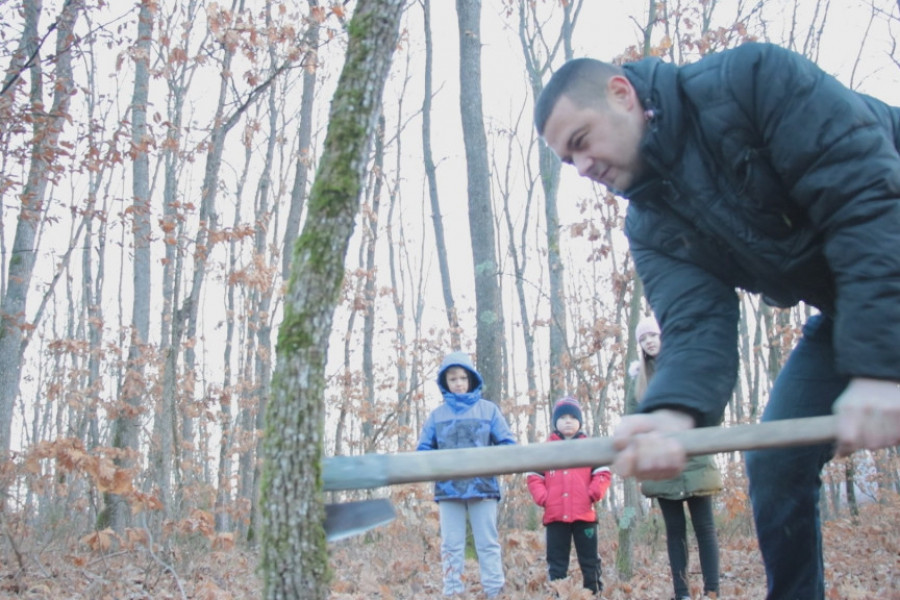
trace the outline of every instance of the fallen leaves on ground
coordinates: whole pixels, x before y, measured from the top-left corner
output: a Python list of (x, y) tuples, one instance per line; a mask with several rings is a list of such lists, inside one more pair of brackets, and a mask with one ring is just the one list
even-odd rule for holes
[[(6, 545), (0, 569), (0, 599), (15, 598), (65, 600), (239, 600), (261, 598), (262, 586), (257, 573), (258, 554), (236, 543), (216, 544), (198, 535), (188, 544), (151, 552), (145, 540), (110, 546), (100, 542), (112, 533), (102, 531), (65, 546), (56, 543), (29, 549), (29, 540), (20, 540), (15, 550)], [(425, 505), (419, 511), (405, 511), (397, 521), (368, 534), (339, 542), (331, 547), (333, 577), (330, 600), (402, 600), (439, 598), (441, 590), (440, 533), (431, 508)], [(847, 517), (828, 522), (823, 529), (828, 600), (900, 599), (900, 500), (894, 498), (886, 503), (865, 505), (858, 519)], [(605, 600), (670, 598), (672, 593), (664, 537), (649, 520), (635, 542), (633, 554), (634, 575), (628, 580), (620, 580), (614, 570), (617, 535), (611, 516), (601, 523), (600, 540)], [(575, 600), (592, 597), (583, 587), (573, 552), (569, 579), (547, 582), (542, 528), (533, 531), (517, 529), (501, 530), (507, 587), (499, 600), (562, 598)], [(732, 526), (720, 525), (721, 593), (722, 599), (761, 598), (765, 596), (765, 577), (754, 538), (746, 525)], [(468, 557), (464, 576), (467, 592), (463, 599), (482, 600), (476, 558)], [(695, 545), (691, 550), (691, 583), (695, 598), (700, 596), (702, 583)]]

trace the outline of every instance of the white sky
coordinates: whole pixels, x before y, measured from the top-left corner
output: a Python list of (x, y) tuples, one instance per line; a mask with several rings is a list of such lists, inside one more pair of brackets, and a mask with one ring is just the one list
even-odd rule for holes
[[(458, 39), (455, 1), (431, 0), (434, 47), (433, 154), (438, 167), (438, 180), (443, 216), (454, 245), (450, 264), (459, 283), (455, 289), (457, 303), (465, 310), (475, 306), (471, 288), (471, 257), (468, 241), (465, 156), (462, 141), (459, 104)], [(485, 125), (489, 127), (507, 126), (524, 107), (522, 131), (530, 127), (531, 102), (526, 93), (527, 88), (517, 33), (517, 15), (505, 16), (506, 1), (485, 0), (482, 10), (482, 58)], [(586, 0), (575, 33), (575, 55), (610, 59), (641, 38), (637, 23), (629, 15), (636, 10), (646, 11), (647, 0)], [(851, 83), (850, 74), (871, 10), (863, 0), (833, 0), (818, 63), (846, 83)], [(890, 60), (891, 42), (883, 20), (879, 20), (869, 32), (855, 80), (862, 90), (900, 106), (900, 69)], [(426, 239), (431, 239), (431, 218), (421, 166), (421, 121), (414, 117), (403, 137), (405, 159), (402, 166), (404, 215), (412, 232), (424, 224)], [(420, 81), (423, 61), (422, 10), (417, 2), (411, 2), (405, 21), (409, 37), (408, 46), (395, 54), (394, 79), (386, 95), (386, 109), (396, 111), (396, 92), (408, 53), (412, 53), (410, 69), (413, 78)], [(571, 209), (577, 199), (593, 196), (595, 192), (591, 183), (578, 178), (572, 169), (562, 169), (560, 211), (563, 226), (579, 217)], [(328, 102), (343, 56), (339, 43), (330, 44), (324, 52), (329, 74), (319, 87), (318, 143), (323, 140)], [(770, 35), (776, 41), (796, 3), (806, 11), (819, 3), (788, 0), (767, 0), (765, 9)], [(443, 319), (443, 305), (432, 244), (426, 240), (424, 261), (430, 272), (428, 302), (432, 322)], [(62, 254), (68, 235), (48, 235), (41, 249), (45, 268), (36, 274), (36, 282), (50, 280), (49, 265)], [(243, 157), (229, 157), (222, 169), (225, 191), (219, 197), (223, 225), (230, 225), (231, 180)], [(116, 104), (120, 111), (126, 106), (132, 89), (128, 64), (121, 72), (104, 72), (99, 76), (122, 95)], [(209, 312), (206, 327), (212, 331), (219, 319), (212, 315), (221, 308), (221, 291), (210, 282), (204, 289), (204, 301)], [(3, 210), (7, 246), (11, 245), (15, 222), (15, 200), (6, 197)], [(421, 109), (421, 86), (411, 85), (403, 102), (406, 115)], [(186, 166), (193, 171), (183, 193), (188, 194), (199, 186), (205, 159)], [(126, 314), (130, 309), (130, 273), (126, 272), (121, 297), (106, 300), (111, 303), (120, 302)], [(125, 173), (112, 190), (125, 202), (130, 196), (130, 173)], [(211, 108), (203, 103), (218, 92), (211, 84), (204, 96), (194, 98), (194, 111), (201, 116)], [(55, 189), (53, 193), (64, 209), (70, 197), (83, 197), (83, 189)], [(217, 334), (209, 333), (210, 347), (200, 360), (220, 359)], [(739, 4), (738, 0), (720, 0), (718, 13), (724, 21)], [(154, 294), (158, 294), (161, 271), (156, 254), (154, 258)], [(46, 19), (57, 14), (59, 1), (45, 1)], [(115, 289), (116, 268), (109, 265), (107, 290)], [(133, 13), (123, 24), (123, 36), (133, 35)], [(895, 1), (875, 0), (879, 6), (898, 11)], [(117, 16), (129, 9), (117, 3), (109, 9)], [(572, 273), (572, 280), (590, 279), (591, 273)], [(232, 132), (229, 145), (243, 151), (233, 138), (240, 134)], [(425, 214), (412, 214), (415, 204), (421, 204)], [(558, 0), (537, 0), (541, 6), (551, 6)], [(345, 323), (339, 314), (334, 321), (337, 330)], [(217, 367), (209, 367), (211, 380), (215, 380)], [(355, 260), (355, 249), (350, 249), (348, 264)], [(36, 302), (31, 301), (27, 310), (32, 316)], [(300, 88), (292, 89), (299, 103)], [(107, 314), (114, 315), (119, 310), (112, 306)], [(384, 268), (380, 286), (388, 278)], [(472, 328), (466, 334), (474, 341)], [(566, 265), (571, 272), (577, 263)], [(114, 55), (102, 57), (113, 62)], [(109, 316), (111, 328), (116, 318)]]

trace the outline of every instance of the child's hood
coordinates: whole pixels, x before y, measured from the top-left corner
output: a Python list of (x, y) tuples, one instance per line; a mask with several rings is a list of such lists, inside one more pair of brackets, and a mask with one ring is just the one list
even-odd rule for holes
[[(437, 383), (444, 398), (454, 409), (465, 409), (475, 403), (481, 396), (481, 391), (483, 384), (483, 379), (476, 369), (467, 353), (463, 352), (454, 352), (447, 355), (442, 362), (437, 378)], [(452, 394), (446, 386), (446, 371), (452, 367), (462, 367), (469, 373), (470, 385), (468, 393), (462, 394)]]

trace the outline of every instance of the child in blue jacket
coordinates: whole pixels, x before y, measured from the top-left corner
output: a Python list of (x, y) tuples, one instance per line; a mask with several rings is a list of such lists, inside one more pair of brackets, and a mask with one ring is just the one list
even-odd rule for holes
[[(482, 588), (489, 598), (499, 595), (505, 582), (497, 526), (497, 509), (501, 493), (496, 476), (439, 481), (435, 482), (435, 500), (439, 503), (441, 534), (441, 554), (443, 573), (443, 595), (448, 596), (464, 593), (465, 589), (461, 579), (465, 561), (466, 520), (468, 515), (478, 556)], [(448, 449), (513, 444), (515, 440), (497, 405), (481, 397), (483, 380), (466, 353), (455, 352), (445, 356), (436, 380), (445, 402), (430, 414), (423, 428), (417, 450)]]

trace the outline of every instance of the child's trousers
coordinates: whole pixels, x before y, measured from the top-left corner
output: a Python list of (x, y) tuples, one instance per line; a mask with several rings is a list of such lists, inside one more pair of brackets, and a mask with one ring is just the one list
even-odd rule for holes
[(584, 587), (595, 593), (602, 591), (601, 570), (601, 561), (598, 552), (597, 527), (596, 523), (577, 521), (573, 523), (559, 522), (549, 523), (546, 527), (546, 550), (549, 580), (566, 578), (568, 570), (571, 544), (573, 539), (584, 582)]
[(465, 561), (466, 527), (467, 513), (472, 530), (479, 563), (481, 584), (485, 593), (488, 597), (496, 596), (502, 589), (505, 582), (502, 564), (501, 551), (497, 529), (497, 517), (498, 501), (494, 499), (472, 499), (470, 500), (443, 500), (439, 502), (442, 543), (441, 548), (443, 575), (443, 594), (448, 596), (466, 591), (461, 579)]
[(704, 592), (719, 593), (719, 554), (716, 529), (714, 521), (713, 500), (712, 496), (695, 496), (680, 500), (657, 499), (662, 512), (666, 529), (668, 557), (672, 574), (675, 598), (690, 596), (690, 587), (688, 577), (688, 566), (689, 560), (686, 517), (684, 511), (686, 503), (691, 515), (691, 521), (697, 542), (701, 569), (704, 585)]

